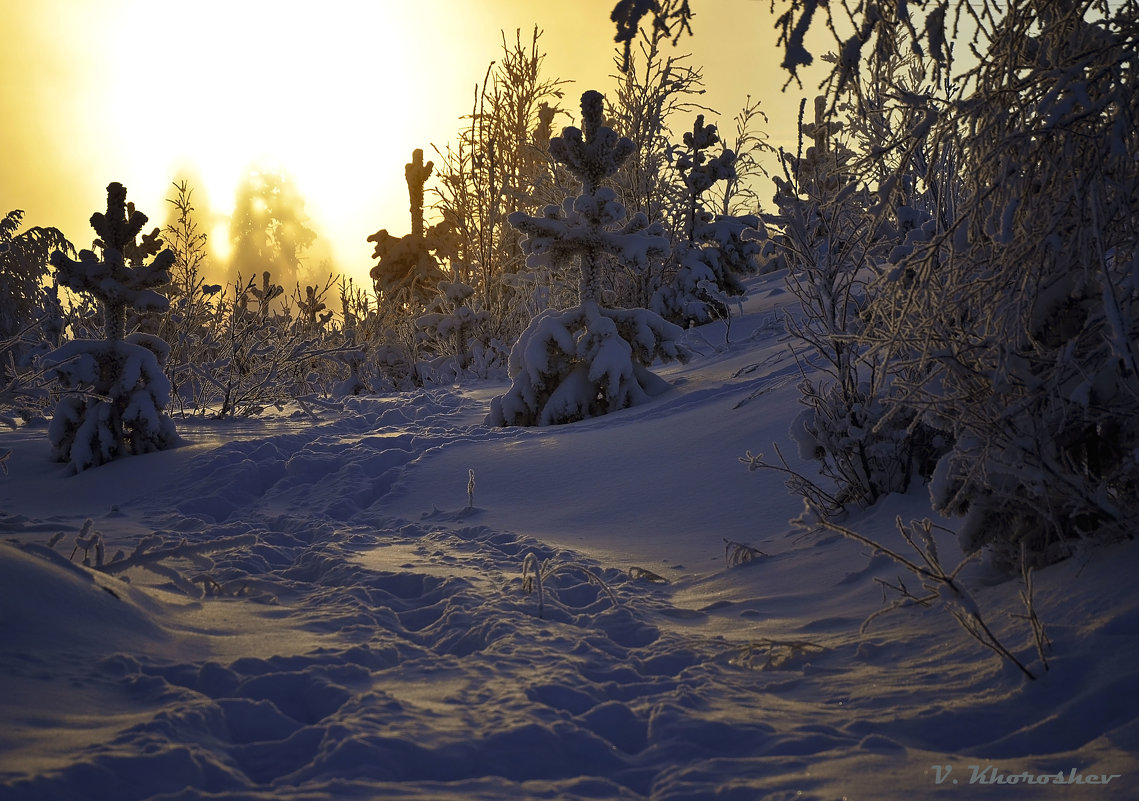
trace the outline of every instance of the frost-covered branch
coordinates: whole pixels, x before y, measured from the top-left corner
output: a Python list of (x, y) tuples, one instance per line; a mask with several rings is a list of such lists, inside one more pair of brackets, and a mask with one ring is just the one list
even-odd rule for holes
[[(825, 529), (868, 547), (875, 553), (885, 556), (904, 568), (919, 579), (925, 595), (915, 595), (900, 580), (896, 586), (883, 582), (883, 586), (895, 590), (901, 596), (882, 610), (873, 614), (864, 622), (862, 630), (883, 613), (913, 605), (927, 606), (938, 602), (970, 636), (1014, 665), (1030, 680), (1038, 678), (993, 632), (986, 621), (979, 605), (959, 577), (962, 570), (976, 558), (969, 555), (950, 572), (942, 566), (929, 519), (913, 523), (907, 528), (898, 517), (897, 527), (903, 538), (917, 556), (915, 560), (852, 530), (821, 518), (806, 502), (804, 516), (795, 523), (810, 530)], [(1040, 622), (1036, 619), (1032, 627), (1036, 632)]]

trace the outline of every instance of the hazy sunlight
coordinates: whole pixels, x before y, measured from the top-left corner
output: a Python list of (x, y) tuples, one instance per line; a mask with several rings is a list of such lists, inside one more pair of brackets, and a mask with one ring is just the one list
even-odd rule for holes
[[(500, 57), (502, 36), (540, 26), (547, 76), (565, 79), (571, 97), (585, 88), (610, 89), (614, 51), (610, 14), (614, 0), (589, 0), (572, 9), (520, 0), (481, 3), (429, 0), (408, 4), (349, 1), (325, 3), (317, 11), (311, 3), (206, 0), (192, 4), (114, 0), (96, 5), (47, 0), (10, 10), (9, 29), (18, 32), (12, 47), (1, 53), (0, 116), (7, 120), (0, 138), (6, 157), (0, 167), (0, 207), (25, 209), (32, 224), (56, 226), (81, 247), (89, 244), (88, 217), (110, 181), (121, 181), (155, 225), (166, 223), (173, 179), (187, 178), (214, 256), (225, 259), (227, 226), (237, 187), (250, 169), (279, 171), (294, 181), (318, 238), (304, 258), (311, 270), (329, 258), (337, 271), (364, 280), (371, 265), (370, 234), (383, 227), (402, 235), (409, 227), (403, 167), (414, 148), (423, 148), (427, 159), (456, 136), (489, 63)], [(760, 61), (777, 62), (775, 51), (759, 45), (771, 32), (765, 4), (738, 0), (717, 2), (716, 14), (729, 10), (739, 24), (723, 31), (719, 17), (705, 15), (697, 37), (685, 39), (676, 54), (693, 53), (692, 65), (706, 64), (707, 100), (727, 126), (747, 94), (763, 98), (766, 110), (785, 105), (790, 111), (773, 116), (773, 142), (794, 131), (794, 98), (783, 97)], [(727, 52), (748, 53), (745, 65), (726, 62)]]

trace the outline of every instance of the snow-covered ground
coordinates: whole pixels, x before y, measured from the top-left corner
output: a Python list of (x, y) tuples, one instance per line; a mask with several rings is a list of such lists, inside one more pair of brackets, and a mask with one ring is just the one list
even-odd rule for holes
[[(879, 579), (897, 580), (895, 564), (836, 534), (807, 534), (788, 523), (802, 508), (774, 471), (749, 472), (739, 459), (747, 449), (796, 456), (785, 434), (797, 407), (799, 369), (783, 338), (781, 275), (758, 278), (725, 347), (722, 325), (688, 333), (699, 355), (687, 365), (657, 368), (676, 388), (646, 405), (562, 428), (490, 429), (481, 423), (501, 385), (466, 386), (347, 401), (343, 410), (239, 423), (180, 423), (184, 448), (120, 461), (69, 478), (51, 461), (43, 429), (0, 433), (0, 450), (13, 449), (0, 490), (0, 794), (7, 801), (106, 799), (748, 799), (1133, 799), (1139, 794), (1139, 545), (1127, 543), (1082, 555), (1036, 575), (1036, 607), (1053, 642), (1049, 671), (1033, 682), (968, 636), (940, 606), (893, 611), (859, 635), (860, 623), (883, 605)], [(972, 568), (966, 575), (989, 622), (1023, 660), (1042, 671), (1020, 612), (1017, 581), (995, 583)], [(931, 516), (925, 492), (919, 488), (849, 516), (842, 525), (901, 549), (895, 521)], [(105, 563), (122, 550), (132, 568), (87, 570), (75, 541), (89, 518), (103, 539)], [(523, 566), (530, 553), (547, 567), (541, 595), (524, 591)], [(763, 552), (746, 564), (728, 566), (725, 539)], [(938, 543), (946, 563), (956, 547), (947, 534)]]

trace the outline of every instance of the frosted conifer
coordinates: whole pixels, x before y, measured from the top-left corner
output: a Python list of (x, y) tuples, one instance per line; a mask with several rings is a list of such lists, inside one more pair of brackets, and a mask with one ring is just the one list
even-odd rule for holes
[(589, 90), (581, 96), (582, 128), (568, 127), (550, 142), (550, 154), (583, 184), (581, 194), (545, 208), (542, 216), (536, 218), (518, 211), (510, 216), (510, 223), (527, 237), (521, 243), (530, 268), (577, 263), (580, 277), (578, 306), (563, 310), (547, 310), (533, 320), (511, 352), (508, 368), (514, 383), (506, 394), (493, 400), (488, 425), (548, 425), (575, 421), (632, 406), (667, 389), (667, 384), (646, 369), (656, 358), (677, 359), (682, 355), (676, 341), (682, 331), (646, 309), (613, 309), (601, 307), (601, 274), (606, 258), (612, 257), (638, 269), (647, 265), (650, 257), (667, 255), (668, 245), (662, 228), (639, 213), (629, 220), (613, 189), (601, 186), (635, 150), (635, 144), (603, 125), (603, 96)]
[(424, 223), (424, 187), (433, 170), (433, 161), (423, 162), (423, 150), (415, 149), (410, 163), (405, 164), (405, 176), (408, 189), (412, 232), (399, 238), (383, 229), (368, 237), (367, 241), (375, 243), (373, 256), (377, 261), (370, 271), (377, 297), (388, 306), (412, 306), (422, 309), (438, 283), (446, 278), (439, 266), (439, 257), (446, 250), (449, 228), (446, 223), (427, 229)]
[(674, 248), (672, 255), (674, 274), (672, 280), (659, 288), (652, 299), (651, 307), (666, 319), (676, 323), (701, 325), (728, 316), (728, 300), (746, 293), (740, 277), (756, 270), (761, 249), (758, 217), (754, 215), (714, 215), (703, 210), (700, 196), (720, 181), (736, 178), (736, 154), (726, 147), (718, 155), (710, 156), (707, 151), (721, 143), (715, 124), (704, 124), (704, 115), (698, 115), (691, 131), (683, 134), (684, 150), (675, 157), (675, 166), (684, 181), (683, 238)]
[[(49, 431), (53, 459), (68, 463), (75, 473), (110, 461), (120, 456), (166, 449), (179, 442), (172, 422), (164, 410), (170, 399), (171, 386), (160, 366), (170, 351), (166, 342), (155, 336), (139, 333), (125, 336), (126, 309), (164, 311), (170, 302), (154, 288), (168, 284), (175, 253), (161, 248), (155, 233), (135, 242), (148, 218), (126, 202), (126, 188), (113, 182), (107, 188), (107, 211), (92, 215), (91, 224), (99, 236), (96, 244), (102, 251), (101, 257), (85, 249), (75, 261), (61, 251), (53, 252), (49, 261), (56, 268), (58, 282), (74, 291), (88, 293), (99, 301), (103, 314), (105, 340), (78, 339), (64, 344), (45, 357), (51, 373), (60, 380), (66, 393), (57, 406)], [(155, 255), (148, 264), (144, 258)]]

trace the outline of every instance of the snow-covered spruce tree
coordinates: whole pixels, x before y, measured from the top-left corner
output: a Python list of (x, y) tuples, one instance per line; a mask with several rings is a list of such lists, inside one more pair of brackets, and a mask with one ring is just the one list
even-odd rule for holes
[(700, 325), (729, 316), (729, 300), (744, 294), (743, 275), (757, 270), (761, 246), (759, 240), (745, 238), (746, 232), (758, 230), (761, 221), (754, 215), (715, 215), (704, 210), (701, 196), (719, 182), (734, 179), (736, 156), (732, 149), (723, 149), (718, 155), (710, 156), (708, 151), (721, 142), (714, 124), (705, 125), (703, 115), (698, 115), (691, 131), (683, 134), (684, 149), (674, 155), (675, 169), (682, 179), (684, 187), (681, 237), (672, 247), (672, 278), (656, 291), (651, 307), (666, 319), (681, 325)]
[(583, 184), (580, 196), (567, 198), (561, 206), (547, 206), (542, 218), (515, 212), (509, 221), (527, 236), (522, 242), (528, 263), (537, 266), (553, 261), (565, 264), (576, 259), (580, 276), (578, 305), (564, 310), (547, 310), (534, 319), (513, 348), (508, 365), (513, 384), (505, 395), (493, 399), (488, 425), (545, 425), (572, 422), (632, 406), (666, 390), (669, 385), (646, 369), (654, 360), (683, 358), (677, 342), (682, 330), (647, 309), (604, 308), (600, 304), (601, 272), (608, 256), (629, 264), (647, 264), (651, 255), (662, 256), (668, 252), (662, 229), (640, 214), (628, 219), (613, 190), (600, 185), (634, 152), (635, 144), (603, 125), (603, 96), (589, 90), (581, 96), (582, 129), (570, 126), (550, 142), (550, 154)]
[(438, 380), (452, 380), (468, 370), (481, 377), (486, 377), (489, 369), (497, 362), (501, 368), (503, 352), (487, 332), (490, 316), (487, 311), (478, 308), (474, 299), (475, 289), (465, 283), (443, 281), (438, 285), (439, 294), (425, 314), (416, 319), (415, 324), (427, 341), (427, 349), (434, 354), (430, 366)]
[(127, 310), (165, 310), (169, 300), (153, 289), (169, 283), (174, 254), (169, 250), (154, 253), (161, 246), (155, 233), (135, 242), (148, 218), (126, 202), (126, 189), (118, 182), (107, 186), (107, 211), (90, 217), (102, 258), (85, 249), (75, 261), (59, 250), (52, 253), (50, 261), (57, 271), (58, 282), (74, 291), (94, 295), (102, 308), (105, 340), (72, 340), (44, 357), (67, 394), (59, 402), (49, 428), (52, 458), (69, 464), (74, 472), (101, 465), (123, 455), (138, 454), (169, 448), (179, 441), (173, 423), (164, 411), (170, 399), (170, 384), (160, 365), (168, 353), (168, 345), (156, 336), (125, 333)]

